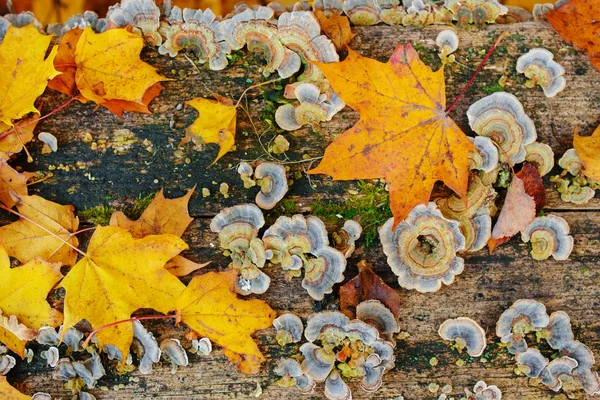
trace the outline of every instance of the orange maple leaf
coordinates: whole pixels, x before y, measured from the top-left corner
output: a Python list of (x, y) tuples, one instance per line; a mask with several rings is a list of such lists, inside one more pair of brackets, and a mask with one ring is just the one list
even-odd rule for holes
[(567, 41), (573, 43), (576, 47), (586, 50), (591, 60), (592, 65), (598, 70), (600, 70), (600, 27), (598, 23), (600, 19), (600, 0), (570, 0), (561, 6), (545, 14), (547, 19), (560, 36)]
[(271, 324), (276, 314), (264, 301), (256, 299), (250, 300), (239, 300), (234, 291), (234, 287), (238, 272), (231, 270), (224, 272), (210, 272), (203, 275), (194, 277), (185, 290), (177, 300), (177, 322), (183, 322), (198, 333), (207, 337), (223, 347), (224, 353), (228, 359), (237, 365), (241, 372), (251, 374), (257, 373), (260, 365), (265, 359), (250, 335), (257, 330), (268, 328)]
[(26, 144), (32, 140), (34, 135), (33, 132), (39, 121), (39, 114), (32, 114), (32, 116), (20, 119), (13, 127), (0, 122), (0, 158), (7, 160), (13, 155), (20, 152)]
[(107, 108), (119, 117), (126, 111), (145, 113), (149, 114), (148, 104), (165, 88), (158, 82), (167, 80), (156, 73), (154, 68), (139, 59), (139, 54), (143, 45), (143, 39), (123, 29), (114, 29), (102, 34), (96, 34), (88, 28), (88, 30), (74, 29), (66, 33), (61, 39), (55, 61), (55, 68), (62, 73), (47, 84), (51, 88), (75, 97), (82, 102), (93, 101)]
[(415, 205), (428, 203), (435, 181), (440, 180), (460, 196), (465, 196), (468, 184), (468, 152), (475, 149), (467, 137), (447, 114), (443, 68), (434, 72), (420, 60), (417, 53), (410, 44), (398, 46), (386, 64), (361, 56), (349, 48), (348, 58), (339, 63), (317, 64), (340, 97), (349, 106), (360, 113), (360, 120), (327, 147), (322, 162), (309, 173), (319, 173), (331, 175), (335, 180), (347, 180), (384, 178), (389, 185), (390, 205), (396, 224), (403, 220)]

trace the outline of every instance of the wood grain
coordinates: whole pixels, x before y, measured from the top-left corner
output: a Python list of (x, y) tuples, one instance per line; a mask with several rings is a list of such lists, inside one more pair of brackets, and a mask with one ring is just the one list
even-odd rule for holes
[[(562, 202), (553, 190), (548, 188), (548, 210), (558, 213), (569, 222), (576, 246), (570, 260), (535, 262), (528, 254), (528, 247), (517, 238), (498, 248), (492, 256), (485, 251), (466, 256), (465, 272), (451, 285), (434, 294), (425, 295), (399, 288), (379, 246), (358, 248), (346, 272), (346, 281), (357, 273), (356, 262), (365, 257), (388, 284), (399, 290), (403, 300), (401, 322), (409, 337), (398, 341), (395, 369), (386, 373), (382, 389), (372, 394), (363, 393), (355, 382), (352, 386), (354, 399), (392, 399), (403, 394), (407, 400), (438, 399), (427, 389), (428, 383), (450, 384), (457, 399), (480, 378), (501, 388), (507, 400), (564, 398), (528, 383), (528, 379), (514, 375), (514, 358), (498, 347), (494, 332), (495, 322), (502, 311), (519, 298), (533, 298), (545, 303), (549, 311), (564, 310), (570, 314), (577, 337), (600, 355), (600, 218), (598, 197), (582, 207)], [(182, 55), (174, 59), (158, 56), (155, 49), (146, 49), (143, 57), (173, 81), (166, 82), (164, 92), (151, 105), (152, 115), (126, 113), (122, 120), (90, 104), (75, 104), (41, 123), (39, 128), (58, 136), (59, 152), (42, 156), (39, 143), (32, 144), (33, 165), (20, 158), (15, 163), (27, 171), (52, 171), (54, 177), (32, 188), (32, 192), (65, 204), (74, 204), (77, 210), (103, 205), (120, 207), (164, 187), (167, 196), (181, 195), (188, 187), (209, 188), (211, 195), (205, 198), (196, 194), (190, 204), (190, 213), (197, 218), (184, 237), (192, 249), (187, 253), (192, 259), (212, 262), (210, 269), (223, 269), (228, 262), (217, 249), (218, 239), (207, 227), (212, 216), (224, 207), (252, 201), (257, 191), (244, 189), (234, 167), (241, 160), (267, 159), (247, 115), (239, 113), (237, 149), (209, 168), (217, 149), (209, 145), (203, 152), (188, 146), (176, 148), (186, 129), (197, 116), (189, 106), (177, 111), (177, 105), (197, 97), (207, 97), (214, 93), (236, 98), (251, 84), (265, 81), (255, 58), (247, 55), (225, 71), (215, 72), (191, 65)], [(579, 125), (581, 132), (589, 132), (600, 123), (599, 104), (600, 73), (592, 68), (586, 56), (570, 47), (545, 23), (493, 25), (483, 29), (458, 30), (461, 45), (456, 57), (459, 62), (446, 70), (448, 100), (453, 100), (496, 37), (505, 30), (510, 32), (451, 115), (466, 133), (470, 134), (465, 112), (469, 105), (489, 92), (503, 75), (508, 78), (505, 90), (518, 96), (537, 127), (539, 141), (549, 144), (558, 157), (571, 146), (573, 131)], [(191, 365), (172, 375), (168, 366), (157, 366), (152, 374), (119, 376), (112, 371), (91, 391), (98, 399), (238, 399), (253, 398), (257, 383), (263, 388), (262, 399), (286, 399), (298, 395), (294, 390), (277, 388), (272, 370), (278, 358), (295, 354), (297, 347), (280, 348), (274, 339), (274, 330), (269, 328), (256, 336), (268, 360), (259, 376), (242, 376), (217, 349), (208, 357), (191, 356)], [(287, 162), (321, 156), (325, 147), (342, 131), (352, 126), (359, 116), (347, 108), (315, 132), (308, 128), (286, 134), (270, 126), (264, 113), (275, 89), (273, 85), (250, 91), (246, 102), (253, 123), (265, 144), (276, 134), (284, 134), (291, 144)], [(417, 29), (381, 26), (354, 28), (357, 35), (351, 46), (361, 54), (385, 61), (397, 44), (410, 40), (427, 63), (439, 67), (434, 41), (442, 26)], [(515, 73), (516, 58), (532, 47), (547, 47), (566, 70), (567, 88), (555, 98), (547, 99), (540, 88), (524, 88), (525, 77)], [(284, 281), (282, 272), (269, 266), (265, 271), (273, 278), (270, 290), (262, 297), (278, 312), (295, 312), (304, 318), (313, 312), (337, 307), (336, 291), (320, 302), (312, 301), (300, 285), (300, 280)], [(466, 315), (481, 323), (488, 333), (487, 362), (473, 360), (453, 350), (437, 336), (437, 328), (444, 319)], [(348, 190), (356, 187), (356, 182), (334, 182), (322, 176), (307, 178), (303, 172), (310, 163), (291, 163), (290, 174), (299, 171), (288, 197), (307, 213), (315, 200), (343, 202)], [(70, 392), (59, 382), (51, 379), (51, 372), (37, 350), (31, 365), (20, 361), (8, 379), (25, 393), (47, 392), (57, 399), (70, 399)], [(185, 331), (166, 323), (147, 323), (158, 336), (183, 337)], [(51, 91), (43, 96), (43, 112), (50, 112), (68, 99)], [(117, 140), (119, 128), (133, 131), (132, 144)], [(229, 199), (217, 192), (221, 182), (230, 184)], [(323, 398), (321, 386), (314, 395), (302, 396), (308, 399)], [(437, 356), (439, 364), (433, 368), (428, 360)], [(85, 141), (90, 133), (98, 148)], [(459, 358), (468, 361), (463, 367), (455, 365)], [(271, 220), (283, 211), (279, 208), (270, 214)]]

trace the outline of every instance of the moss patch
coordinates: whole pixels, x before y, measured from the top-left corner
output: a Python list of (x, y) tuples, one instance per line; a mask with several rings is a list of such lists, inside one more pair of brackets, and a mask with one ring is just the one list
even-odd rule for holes
[[(97, 225), (105, 226), (109, 225), (111, 216), (115, 210), (113, 206), (100, 205), (91, 208), (87, 208), (77, 214), (77, 215), (87, 222)], [(143, 212), (154, 198), (157, 193), (152, 193), (146, 196), (139, 195), (138, 199), (134, 200), (132, 204), (123, 208), (123, 213), (130, 219), (135, 220), (139, 218)]]
[(345, 220), (355, 218), (359, 221), (363, 228), (363, 235), (366, 247), (370, 247), (377, 239), (378, 234), (377, 229), (388, 219), (392, 216), (389, 206), (388, 200), (389, 196), (383, 185), (359, 181), (358, 184), (359, 192), (356, 194), (351, 194), (343, 203), (327, 202), (319, 200), (311, 204), (312, 215), (319, 216), (329, 223), (337, 223), (341, 218)]

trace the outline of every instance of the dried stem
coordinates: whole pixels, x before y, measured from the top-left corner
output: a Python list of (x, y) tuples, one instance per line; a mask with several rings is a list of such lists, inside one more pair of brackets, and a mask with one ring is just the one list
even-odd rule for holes
[(454, 108), (457, 103), (462, 97), (468, 88), (470, 87), (479, 71), (480, 71), (495, 49), (504, 38), (510, 33), (504, 32), (498, 37), (496, 41), (493, 45), (488, 51), (483, 59), (478, 66), (470, 79), (451, 105), (447, 108), (446, 113), (447, 115)]
[(241, 101), (249, 90), (265, 85), (276, 82), (281, 80), (283, 78), (279, 78), (275, 79), (263, 82), (250, 86), (244, 90), (242, 94), (240, 96), (235, 106), (237, 108), (239, 105)]

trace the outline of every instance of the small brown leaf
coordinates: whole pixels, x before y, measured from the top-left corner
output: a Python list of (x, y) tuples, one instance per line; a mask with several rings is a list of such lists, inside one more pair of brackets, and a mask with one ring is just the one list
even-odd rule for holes
[(355, 318), (356, 307), (360, 303), (367, 300), (378, 300), (386, 306), (393, 314), (398, 319), (400, 311), (400, 296), (390, 287), (372, 270), (371, 265), (364, 260), (358, 263), (359, 274), (340, 288), (340, 308), (343, 313), (350, 318)]
[(546, 204), (547, 201), (546, 196), (546, 191), (540, 174), (537, 168), (532, 163), (524, 163), (522, 169), (515, 175), (522, 180), (525, 188), (525, 192), (531, 196), (532, 196), (536, 204), (536, 215), (540, 212)]
[(28, 196), (27, 181), (33, 177), (34, 173), (25, 172), (19, 173), (7, 164), (4, 160), (0, 159), (0, 202), (11, 209), (16, 203), (16, 199), (10, 194), (13, 193), (19, 195)]
[(327, 17), (324, 12), (320, 10), (315, 10), (314, 13), (323, 31), (332, 41), (337, 49), (340, 50), (352, 40), (355, 35), (351, 30), (348, 17), (335, 14)]

